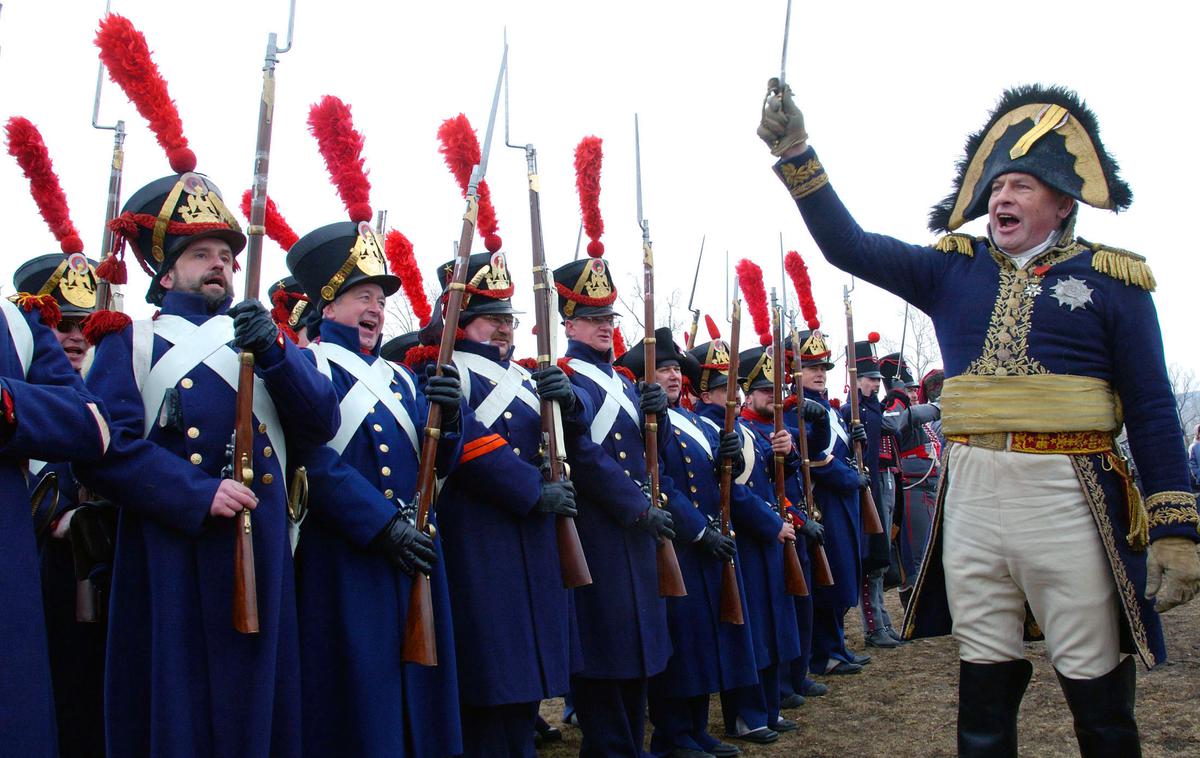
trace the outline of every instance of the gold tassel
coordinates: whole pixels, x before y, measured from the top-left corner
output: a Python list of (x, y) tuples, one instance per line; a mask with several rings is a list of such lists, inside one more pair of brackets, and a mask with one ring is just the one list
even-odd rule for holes
[(1104, 454), (1108, 461), (1111, 468), (1121, 481), (1126, 502), (1129, 525), (1129, 530), (1126, 536), (1127, 542), (1133, 550), (1140, 551), (1145, 550), (1149, 543), (1149, 521), (1146, 506), (1134, 482), (1125, 459), (1112, 450)]
[(1093, 252), (1092, 265), (1095, 270), (1122, 281), (1128, 285), (1134, 285), (1153, 293), (1156, 287), (1156, 281), (1144, 257), (1130, 252), (1093, 243), (1089, 243)]
[(974, 253), (973, 246), (974, 238), (968, 235), (957, 233), (952, 233), (943, 236), (936, 242), (935, 249), (945, 253), (949, 253), (953, 252), (965, 255), (972, 258)]

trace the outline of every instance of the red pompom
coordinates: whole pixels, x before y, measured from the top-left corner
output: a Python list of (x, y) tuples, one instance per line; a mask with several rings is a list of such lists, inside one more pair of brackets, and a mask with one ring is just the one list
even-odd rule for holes
[(319, 149), (332, 179), (352, 221), (357, 222), (370, 221), (373, 215), (370, 205), (370, 185), (362, 156), (365, 139), (354, 127), (350, 107), (335, 96), (327, 95), (310, 108), (308, 123), (310, 131), (317, 140)]
[(409, 349), (406, 353), (403, 359), (403, 363), (410, 368), (415, 370), (425, 363), (433, 362), (437, 360), (440, 349), (439, 345), (418, 345)]
[(179, 173), (195, 170), (196, 157), (188, 147), (188, 141), (183, 134), (181, 121), (166, 84), (153, 60), (145, 38), (128, 19), (116, 14), (111, 14), (101, 20), (95, 43), (100, 49), (100, 59), (107, 69), (111, 79), (121, 87), (142, 116), (147, 120), (159, 143), (167, 153), (172, 169)]
[(71, 219), (66, 197), (56, 174), (47, 148), (37, 127), (24, 117), (12, 117), (6, 125), (8, 151), (15, 159), (30, 182), (31, 193), (40, 213), (45, 220), (63, 252), (67, 254), (82, 252), (83, 244)]
[(485, 247), (489, 253), (494, 253), (500, 250), (502, 245), (502, 240), (497, 234), (490, 234), (485, 237)]
[[(476, 134), (465, 115), (460, 113), (458, 116), (448, 119), (441, 124), (437, 134), (441, 145), (439, 150), (459, 185), (463, 196), (466, 196), (472, 171), (481, 159), (481, 151)], [(485, 239), (496, 234), (498, 226), (487, 182), (482, 180), (478, 187), (478, 212), (476, 224), (478, 232)]]
[(807, 320), (806, 324), (810, 330), (814, 330), (819, 329), (820, 325), (819, 319), (814, 318)]
[(557, 360), (556, 364), (568, 377), (573, 375), (575, 373), (574, 369), (570, 365), (570, 358), (564, 356)]
[[(280, 246), (284, 251), (288, 251), (298, 240), (298, 236), (282, 216), (273, 200), (268, 195), (265, 205), (265, 218), (264, 223), (266, 235)], [(248, 189), (242, 194), (241, 211), (248, 220), (251, 216), (252, 190)]]
[(412, 243), (399, 230), (390, 230), (386, 236), (385, 243), (385, 253), (392, 273), (400, 279), (402, 287), (421, 328), (428, 324), (432, 314), (432, 307), (426, 295), (420, 270), (415, 257)]
[(127, 270), (123, 258), (113, 254), (105, 257), (96, 268), (96, 276), (112, 284), (120, 285), (127, 283)]
[(876, 343), (880, 341), (880, 333), (872, 331), (868, 334), (867, 338), (868, 342), (872, 343)]
[(580, 202), (584, 230), (591, 241), (588, 246), (588, 254), (592, 257), (602, 257), (604, 250), (599, 240), (604, 230), (604, 226), (599, 207), (600, 185), (600, 177), (602, 165), (602, 140), (594, 136), (589, 136), (582, 139), (575, 151), (576, 184)]
[(613, 365), (614, 374), (615, 373), (625, 377), (631, 382), (635, 384), (638, 382), (638, 379), (630, 369), (621, 365)]
[(759, 266), (748, 259), (742, 259), (737, 263), (735, 268), (739, 281), (739, 285), (745, 297), (748, 310), (752, 318), (755, 332), (759, 337), (762, 345), (770, 344), (770, 333), (771, 329), (762, 270)]
[(527, 357), (513, 361), (518, 365), (529, 371), (534, 371), (539, 368), (537, 360), (531, 357)]
[(712, 317), (706, 314), (705, 317), (706, 326), (711, 340), (719, 340), (721, 336), (719, 329)]
[(83, 321), (82, 330), (85, 338), (89, 344), (96, 345), (104, 336), (121, 331), (130, 325), (132, 321), (128, 315), (120, 312), (108, 310), (97, 310), (87, 316)]
[(613, 346), (614, 360), (618, 359), (628, 351), (627, 345), (623, 333), (619, 327), (616, 327), (613, 332)]
[(842, 403), (839, 398), (832, 398), (828, 401), (832, 409), (836, 410), (840, 409)]
[(52, 329), (61, 322), (61, 309), (53, 295), (35, 295), (28, 293), (17, 293), (15, 304), (30, 313), (36, 308), (39, 313), (41, 322)]
[(789, 251), (785, 257), (785, 269), (794, 286), (800, 306), (801, 313), (810, 330), (819, 328), (820, 323), (817, 317), (817, 309), (812, 292), (812, 285), (808, 269), (799, 253), (795, 251)]

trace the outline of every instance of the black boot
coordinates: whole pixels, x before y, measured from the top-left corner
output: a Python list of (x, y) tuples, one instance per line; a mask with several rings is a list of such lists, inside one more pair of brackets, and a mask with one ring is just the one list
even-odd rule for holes
[(1096, 679), (1085, 680), (1073, 679), (1057, 674), (1068, 704), (1073, 714), (1075, 730), (1082, 758), (1105, 758), (1109, 756), (1125, 758), (1141, 758), (1140, 741), (1135, 718), (1135, 663), (1131, 656), (1126, 658), (1110, 672)]
[(1017, 754), (1017, 719), (1019, 706), (1032, 674), (1032, 664), (1024, 659), (984, 665), (960, 660), (958, 728), (958, 755), (962, 758), (1015, 758)]

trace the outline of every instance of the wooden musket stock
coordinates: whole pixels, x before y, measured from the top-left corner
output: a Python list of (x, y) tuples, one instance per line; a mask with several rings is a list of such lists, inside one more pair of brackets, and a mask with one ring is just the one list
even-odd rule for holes
[[(849, 382), (852, 427), (861, 424), (857, 368), (856, 364), (854, 330), (851, 301), (847, 292), (845, 299), (845, 306), (847, 330), (847, 367)], [(869, 535), (882, 534), (884, 530), (880, 518), (870, 487), (860, 488), (860, 515), (864, 532)], [(860, 473), (866, 473), (863, 458), (862, 444), (853, 444), (856, 466)]]
[[(793, 369), (794, 391), (798, 404), (798, 446), (801, 459), (803, 490), (808, 520), (816, 518), (815, 502), (807, 435), (803, 414), (804, 397), (801, 376), (801, 366), (800, 347), (797, 332), (793, 325), (791, 332), (793, 349), (795, 353)], [(810, 543), (810, 556), (814, 583), (818, 586), (831, 586), (835, 583), (826, 552), (821, 543), (814, 541)]]
[[(782, 340), (782, 330), (780, 310), (773, 302), (771, 312), (772, 320), (773, 399), (774, 433), (784, 431), (782, 378), (785, 367)], [(794, 539), (787, 539), (782, 545), (784, 561), (784, 575), (786, 592), (791, 595), (803, 597), (810, 595), (803, 573)], [(785, 455), (777, 452), (773, 455), (774, 463), (774, 487), (779, 514), (785, 523), (790, 523), (791, 519), (787, 511)], [(774, 289), (771, 297), (774, 301)]]
[[(735, 286), (735, 296), (732, 306), (732, 319), (727, 376), (726, 403), (723, 427), (724, 433), (737, 432), (736, 421), (738, 412), (737, 391), (737, 381), (740, 317), (740, 301), (737, 297)], [(730, 559), (723, 564), (720, 594), (720, 621), (737, 625), (744, 625), (744, 617), (734, 560)], [(727, 536), (734, 536), (731, 529), (730, 506), (733, 481), (733, 460), (727, 459), (722, 461), (720, 471), (720, 516), (722, 533)]]

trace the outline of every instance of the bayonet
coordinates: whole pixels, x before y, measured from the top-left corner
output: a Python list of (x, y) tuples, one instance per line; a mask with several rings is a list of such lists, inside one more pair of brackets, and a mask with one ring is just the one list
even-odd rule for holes
[(581, 247), (581, 242), (583, 230), (583, 226), (582, 221), (579, 226), (573, 260), (578, 260)]
[[(103, 130), (112, 130), (114, 134), (112, 156), (110, 164), (110, 175), (105, 212), (105, 221), (102, 233), (100, 257), (102, 261), (116, 253), (116, 249), (114, 232), (109, 228), (110, 222), (119, 214), (123, 171), (123, 144), (126, 136), (125, 123), (122, 119), (111, 125), (99, 124), (99, 112), (105, 67), (103, 62), (99, 63), (91, 122), (93, 128)], [(97, 279), (96, 306), (98, 310), (109, 310), (114, 305), (111, 284), (105, 279)], [(106, 3), (105, 17), (109, 14), (111, 4), (111, 0)]]
[(687, 308), (692, 314), (693, 317), (686, 348), (691, 349), (694, 345), (698, 329), (698, 325), (700, 314), (700, 310), (694, 307), (694, 298), (698, 281), (698, 276), (700, 271), (705, 243), (707, 235), (703, 235), (699, 254), (697, 259), (696, 266), (691, 293), (689, 299)]

